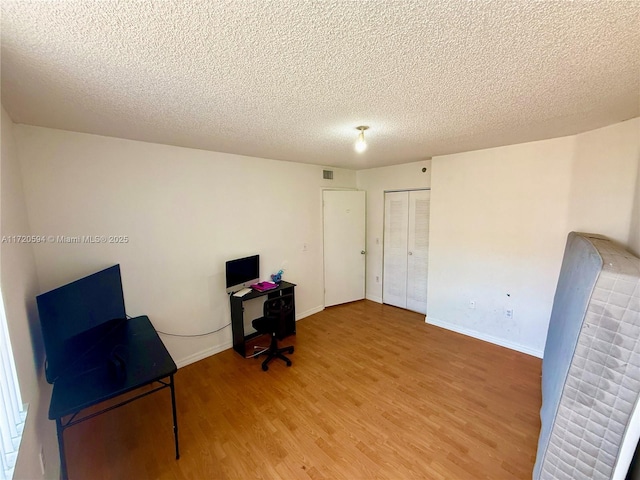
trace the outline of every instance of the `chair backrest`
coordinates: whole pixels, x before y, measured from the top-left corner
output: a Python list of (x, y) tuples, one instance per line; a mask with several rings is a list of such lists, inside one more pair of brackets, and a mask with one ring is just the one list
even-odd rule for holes
[(281, 296), (269, 299), (265, 301), (263, 309), (265, 319), (269, 320), (269, 327), (272, 334), (281, 339), (285, 336), (286, 326), (290, 318), (293, 314), (294, 307), (293, 294), (287, 294)]
[(293, 294), (287, 294), (265, 301), (263, 309), (264, 316), (276, 320), (282, 321), (292, 312), (293, 306)]

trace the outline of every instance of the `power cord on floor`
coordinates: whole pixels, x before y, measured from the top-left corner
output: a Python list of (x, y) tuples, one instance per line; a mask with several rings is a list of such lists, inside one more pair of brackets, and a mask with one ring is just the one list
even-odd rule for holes
[(269, 348), (267, 347), (262, 347), (254, 346), (254, 349), (260, 349), (260, 350), (251, 355), (247, 356), (244, 357), (246, 358), (254, 358), (269, 350)]
[(184, 337), (200, 337), (210, 335), (218, 332), (231, 325), (231, 323), (229, 323), (219, 328), (210, 332), (208, 332), (200, 334), (191, 334), (187, 335), (183, 334), (178, 334), (165, 332), (158, 330), (156, 330), (157, 333), (162, 334), (167, 336)]
[[(229, 323), (213, 331), (200, 334), (188, 334), (190, 335), (183, 334), (179, 334), (164, 332), (156, 329), (156, 332), (160, 334), (168, 336), (183, 337), (200, 337), (210, 335), (218, 332), (231, 325), (231, 323)], [(127, 319), (131, 319), (132, 317), (128, 315), (126, 315)]]

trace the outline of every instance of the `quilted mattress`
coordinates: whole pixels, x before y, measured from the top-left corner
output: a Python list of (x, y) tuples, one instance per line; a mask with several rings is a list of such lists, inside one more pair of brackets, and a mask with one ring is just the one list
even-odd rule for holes
[(601, 236), (571, 232), (568, 237), (553, 306), (542, 365), (542, 391), (541, 430), (533, 479), (624, 479), (640, 435), (640, 260), (615, 243)]

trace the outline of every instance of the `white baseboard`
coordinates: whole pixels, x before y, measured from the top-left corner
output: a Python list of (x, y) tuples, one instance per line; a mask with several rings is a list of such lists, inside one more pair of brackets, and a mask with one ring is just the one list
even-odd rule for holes
[(232, 342), (226, 342), (208, 348), (199, 352), (197, 352), (182, 359), (177, 360), (176, 364), (178, 368), (181, 368), (213, 355), (221, 352), (228, 349), (232, 348)]
[(432, 318), (425, 317), (425, 323), (426, 323), (459, 333), (500, 346), (507, 348), (539, 358), (543, 358), (543, 351), (531, 348), (523, 345), (490, 335), (463, 327), (458, 325)]
[(383, 303), (382, 298), (377, 296), (371, 295), (366, 295), (365, 299), (373, 301), (377, 303), (381, 304)]
[(306, 312), (298, 313), (296, 315), (296, 321), (309, 316), (320, 312), (324, 310), (324, 306), (321, 305), (305, 311)]

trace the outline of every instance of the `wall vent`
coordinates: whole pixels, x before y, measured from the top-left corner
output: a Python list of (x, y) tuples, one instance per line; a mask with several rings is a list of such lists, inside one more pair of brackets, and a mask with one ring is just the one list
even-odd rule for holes
[(332, 180), (333, 178), (333, 171), (329, 170), (323, 170), (323, 179), (327, 179)]

